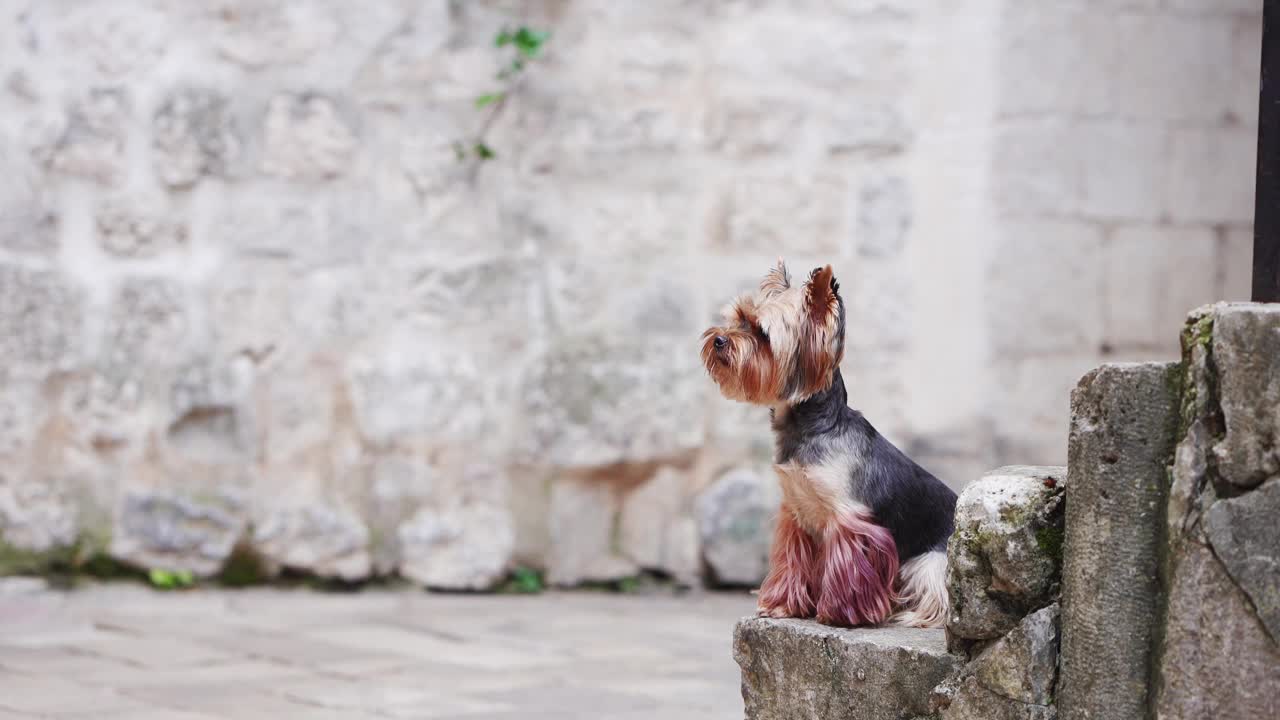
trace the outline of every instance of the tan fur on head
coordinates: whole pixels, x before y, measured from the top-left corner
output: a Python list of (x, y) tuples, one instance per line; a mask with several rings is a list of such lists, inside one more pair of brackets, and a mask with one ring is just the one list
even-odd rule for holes
[(708, 329), (703, 335), (701, 354), (704, 365), (727, 398), (753, 403), (769, 405), (797, 403), (830, 386), (843, 354), (844, 310), (832, 269), (829, 265), (815, 270), (803, 286), (793, 287), (784, 263), (782, 259), (765, 277), (756, 296), (742, 296), (723, 310), (723, 325)]

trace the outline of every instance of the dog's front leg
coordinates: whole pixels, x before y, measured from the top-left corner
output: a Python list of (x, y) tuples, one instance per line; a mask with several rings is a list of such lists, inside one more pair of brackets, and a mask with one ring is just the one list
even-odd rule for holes
[(784, 503), (780, 511), (771, 552), (770, 570), (760, 589), (758, 607), (759, 615), (780, 618), (808, 618), (814, 616), (816, 608), (815, 598), (818, 587), (818, 565), (819, 559), (817, 544), (811, 536), (799, 525), (791, 508)]
[(825, 624), (848, 627), (882, 624), (892, 612), (894, 595), (893, 585), (898, 569), (896, 545), (889, 531), (861, 512), (849, 509), (833, 518), (824, 532), (821, 554), (821, 579), (816, 612), (817, 620)]

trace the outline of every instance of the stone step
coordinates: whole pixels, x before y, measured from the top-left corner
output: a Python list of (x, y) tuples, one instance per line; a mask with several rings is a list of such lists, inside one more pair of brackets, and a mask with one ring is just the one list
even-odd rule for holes
[(747, 720), (896, 720), (928, 715), (931, 691), (960, 667), (961, 658), (947, 653), (944, 631), (900, 628), (838, 629), (803, 620), (748, 618), (739, 621), (735, 630), (734, 656), (742, 671), (742, 688)]

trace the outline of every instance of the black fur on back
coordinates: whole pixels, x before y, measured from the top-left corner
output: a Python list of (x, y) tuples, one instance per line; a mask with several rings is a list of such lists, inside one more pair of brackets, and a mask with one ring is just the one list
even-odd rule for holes
[(910, 459), (872, 426), (861, 413), (848, 407), (846, 387), (838, 369), (830, 388), (788, 409), (779, 417), (775, 414), (773, 423), (776, 439), (776, 463), (794, 462), (801, 465), (818, 464), (838, 453), (845, 453), (855, 459), (849, 480), (852, 497), (871, 509), (877, 523), (887, 528), (895, 540), (900, 562), (932, 550), (945, 550), (947, 541), (953, 530), (957, 495), (937, 478)]

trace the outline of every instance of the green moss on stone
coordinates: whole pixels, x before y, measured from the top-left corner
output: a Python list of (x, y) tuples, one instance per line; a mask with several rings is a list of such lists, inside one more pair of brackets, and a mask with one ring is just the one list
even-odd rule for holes
[(75, 553), (75, 546), (59, 546), (43, 551), (35, 551), (17, 547), (0, 539), (0, 576), (39, 574), (43, 574), (62, 566), (70, 566)]
[(1037, 545), (1041, 552), (1050, 557), (1060, 564), (1062, 560), (1062, 551), (1064, 539), (1064, 529), (1052, 526), (1046, 526), (1037, 530), (1035, 536)]

